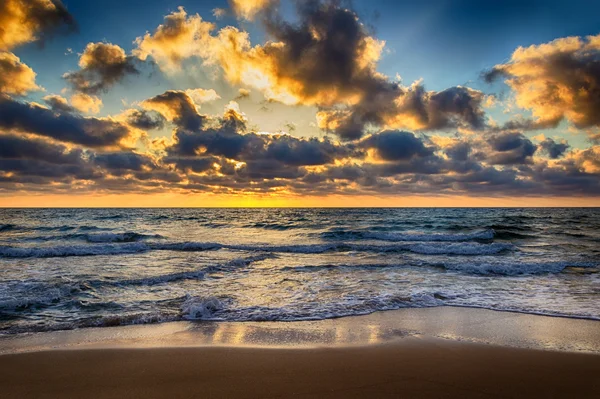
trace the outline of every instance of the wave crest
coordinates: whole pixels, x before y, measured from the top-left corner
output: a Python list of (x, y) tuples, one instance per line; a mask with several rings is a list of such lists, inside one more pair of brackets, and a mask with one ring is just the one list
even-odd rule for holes
[(345, 239), (352, 240), (367, 239), (387, 241), (398, 242), (408, 241), (421, 242), (455, 242), (479, 240), (492, 240), (496, 232), (492, 229), (468, 233), (456, 233), (452, 234), (434, 233), (410, 232), (403, 233), (397, 232), (356, 231), (345, 231), (337, 230), (325, 232), (320, 234), (321, 238), (326, 239)]

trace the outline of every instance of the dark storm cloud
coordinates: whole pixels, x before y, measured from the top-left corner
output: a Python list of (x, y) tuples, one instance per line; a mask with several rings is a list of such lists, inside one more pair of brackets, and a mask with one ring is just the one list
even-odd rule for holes
[(116, 45), (105, 43), (89, 43), (80, 58), (79, 62), (80, 70), (66, 73), (63, 77), (77, 90), (87, 94), (97, 94), (108, 89), (129, 75), (140, 74), (135, 64), (137, 59), (132, 56), (127, 56), (122, 48)]
[(340, 159), (348, 157), (351, 155), (357, 156), (361, 155), (350, 147), (337, 145), (328, 140), (320, 140), (315, 138), (305, 139), (300, 139), (287, 135), (271, 136), (264, 153), (265, 158), (275, 160), (290, 165), (300, 166), (321, 165), (332, 163), (336, 159)]
[(547, 138), (540, 143), (540, 148), (552, 159), (556, 159), (562, 157), (565, 153), (570, 147), (566, 141), (558, 143), (551, 138)]
[(78, 164), (82, 163), (82, 151), (77, 149), (73, 150), (69, 150), (65, 145), (50, 143), (44, 140), (23, 137), (16, 135), (1, 134), (0, 137), (0, 158), (5, 159), (32, 159), (52, 163), (63, 163)]
[(145, 169), (151, 169), (156, 167), (156, 165), (152, 158), (148, 156), (131, 152), (112, 152), (108, 153), (96, 153), (90, 157), (90, 161), (96, 165), (109, 170), (141, 171)]
[(488, 155), (487, 161), (492, 164), (505, 165), (522, 164), (531, 162), (531, 158), (538, 148), (526, 137), (519, 133), (503, 133), (491, 137), (488, 141), (493, 152)]
[(183, 91), (169, 90), (164, 93), (143, 101), (142, 106), (146, 108), (157, 112), (162, 115), (168, 120), (176, 124), (179, 128), (191, 131), (196, 131), (202, 127), (205, 117), (199, 114), (197, 107), (191, 97)]
[(200, 173), (208, 171), (214, 168), (214, 164), (217, 163), (218, 164), (221, 160), (220, 158), (212, 156), (167, 156), (161, 159), (166, 164), (175, 165), (177, 169), (185, 172), (189, 172)]
[(56, 95), (50, 95), (43, 98), (44, 102), (54, 111), (60, 113), (69, 113), (78, 111), (74, 107), (70, 105), (66, 99), (60, 96)]
[(84, 145), (92, 147), (114, 146), (119, 145), (120, 141), (128, 137), (130, 133), (126, 126), (109, 119), (85, 117), (70, 113), (57, 113), (51, 110), (32, 103), (27, 103), (16, 101), (6, 96), (0, 95), (0, 129), (20, 131), (48, 137), (61, 141)]
[(393, 161), (410, 159), (414, 157), (425, 157), (433, 154), (433, 150), (425, 146), (423, 142), (412, 133), (401, 131), (384, 131), (370, 136), (361, 142), (361, 146), (365, 148), (372, 148), (376, 150), (379, 157), (387, 161)]
[(445, 151), (446, 155), (451, 159), (457, 161), (467, 161), (471, 152), (472, 148), (471, 144), (466, 141), (461, 141), (446, 148)]
[(127, 123), (132, 126), (139, 129), (146, 130), (160, 129), (164, 127), (165, 122), (165, 118), (161, 114), (157, 112), (140, 110), (131, 110), (127, 115)]

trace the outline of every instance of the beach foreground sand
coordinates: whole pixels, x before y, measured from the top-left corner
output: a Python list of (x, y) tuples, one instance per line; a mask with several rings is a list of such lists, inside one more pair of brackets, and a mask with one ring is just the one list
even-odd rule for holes
[[(600, 322), (574, 320), (467, 309), (444, 308), (386, 312), (365, 316), (315, 322), (287, 323), (173, 323), (169, 325), (108, 328), (84, 331), (37, 334), (24, 340), (19, 337), (0, 340), (0, 385), (3, 398), (80, 397), (218, 397), (316, 397), (402, 397), (413, 398), (562, 397), (567, 398), (600, 397), (600, 353), (597, 349)], [(567, 350), (530, 349), (535, 342), (555, 348), (564, 339)], [(420, 332), (412, 329), (419, 319), (422, 327)], [(110, 333), (111, 340), (97, 338)], [(210, 333), (213, 342), (202, 341)], [(338, 337), (331, 342), (322, 337)], [(216, 327), (226, 325), (225, 332)]]

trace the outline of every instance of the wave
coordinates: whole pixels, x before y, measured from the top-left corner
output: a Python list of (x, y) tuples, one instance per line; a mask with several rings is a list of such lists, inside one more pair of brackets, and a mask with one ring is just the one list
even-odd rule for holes
[(98, 234), (80, 233), (73, 233), (58, 235), (39, 235), (20, 238), (23, 241), (49, 241), (72, 240), (83, 240), (89, 243), (121, 243), (136, 242), (151, 239), (161, 239), (165, 237), (157, 234), (144, 234), (132, 232), (126, 232), (124, 233), (102, 233)]
[(191, 320), (215, 320), (215, 313), (216, 313), (225, 309), (225, 303), (221, 300), (215, 297), (201, 297), (189, 296), (184, 302), (181, 308), (184, 319)]
[[(69, 280), (58, 282), (30, 282), (13, 284), (10, 288), (11, 296), (7, 297), (0, 297), (0, 315), (32, 308), (42, 308), (64, 303), (77, 297), (86, 292), (93, 293), (97, 288), (104, 287), (150, 286), (184, 280), (203, 279), (207, 274), (230, 271), (248, 266), (253, 263), (264, 260), (272, 256), (263, 255), (236, 259), (220, 264), (209, 266), (202, 269), (133, 279), (125, 279), (112, 281), (108, 280), (89, 280), (74, 282)], [(89, 307), (89, 303), (76, 300), (77, 307)], [(106, 304), (94, 304), (94, 306), (106, 308)]]
[(242, 258), (237, 258), (224, 263), (208, 266), (201, 269), (188, 271), (171, 273), (148, 277), (110, 281), (103, 280), (89, 281), (87, 283), (95, 287), (104, 286), (149, 286), (184, 280), (199, 280), (204, 279), (207, 274), (232, 271), (238, 269), (249, 266), (253, 263), (265, 260), (274, 256), (265, 254), (263, 255), (253, 256)]
[(132, 232), (126, 232), (122, 233), (112, 233), (90, 234), (83, 235), (83, 238), (87, 241), (91, 243), (109, 243), (116, 242), (114, 243), (123, 242), (125, 243), (130, 242), (136, 242), (141, 240), (157, 238), (164, 238), (163, 236), (156, 234), (151, 234), (151, 235)]
[(72, 282), (64, 281), (59, 283), (53, 282), (30, 282), (18, 283), (8, 288), (13, 294), (9, 296), (0, 298), (0, 314), (34, 308), (42, 308), (54, 305), (79, 293), (92, 289), (86, 282)]
[(167, 251), (197, 252), (224, 249), (257, 252), (312, 254), (317, 254), (331, 252), (410, 252), (429, 255), (490, 255), (513, 249), (513, 245), (509, 243), (492, 243), (488, 244), (472, 243), (436, 243), (376, 245), (345, 243), (291, 245), (234, 245), (206, 242), (183, 242), (163, 243), (141, 242), (126, 242), (121, 244), (111, 243), (105, 243), (90, 245), (82, 245), (43, 247), (17, 247), (0, 245), (0, 257), (9, 258), (43, 258), (77, 256), (119, 255), (153, 251)]
[(530, 232), (538, 230), (538, 229), (533, 227), (521, 224), (494, 224), (488, 227), (491, 229), (497, 231), (501, 231), (508, 230), (513, 231)]
[(145, 324), (154, 324), (178, 321), (207, 321), (252, 322), (275, 321), (285, 322), (302, 321), (312, 321), (370, 314), (375, 312), (411, 308), (425, 308), (449, 306), (454, 307), (485, 309), (518, 313), (581, 319), (600, 320), (596, 314), (574, 314), (530, 309), (525, 307), (501, 306), (494, 304), (478, 304), (470, 302), (468, 295), (452, 292), (432, 291), (430, 292), (418, 292), (404, 295), (394, 294), (383, 294), (358, 301), (354, 300), (343, 300), (333, 303), (315, 303), (310, 306), (297, 306), (291, 305), (279, 307), (259, 306), (237, 306), (233, 299), (226, 297), (188, 295), (167, 300), (174, 305), (180, 305), (170, 310), (165, 309), (152, 311), (96, 316), (69, 322), (59, 322), (52, 324), (25, 326), (13, 326), (1, 328), (0, 336), (22, 333), (64, 330), (95, 327), (108, 327)]
[(422, 254), (439, 255), (445, 254), (450, 255), (479, 255), (494, 254), (515, 248), (512, 244), (506, 243), (493, 243), (489, 244), (471, 243), (447, 243), (425, 244), (405, 244), (377, 245), (346, 243), (332, 243), (330, 244), (281, 245), (283, 246), (257, 245), (227, 245), (215, 244), (227, 249), (250, 251), (262, 251), (282, 253), (317, 254), (331, 252), (377, 252), (381, 253), (390, 252), (410, 252)]
[(368, 239), (399, 242), (405, 241), (424, 242), (455, 242), (479, 240), (492, 240), (496, 232), (492, 229), (468, 233), (459, 233), (451, 234), (435, 233), (431, 234), (429, 233), (409, 232), (405, 233), (391, 232), (354, 231), (329, 231), (320, 234), (321, 238), (326, 239), (344, 239), (349, 240)]
[(369, 314), (373, 312), (413, 307), (430, 307), (443, 305), (442, 299), (451, 297), (436, 292), (431, 294), (423, 293), (417, 293), (407, 296), (386, 294), (366, 299), (359, 302), (353, 301), (317, 304), (313, 307), (299, 306), (270, 307), (264, 306), (238, 307), (231, 306), (232, 301), (228, 298), (188, 296), (182, 305), (182, 319), (187, 320), (226, 321), (302, 321), (319, 320)]
[(0, 232), (12, 230), (16, 227), (14, 224), (0, 224)]
[(516, 233), (518, 232), (496, 230), (495, 233), (495, 238), (502, 239), (502, 240), (523, 239), (532, 239), (537, 237), (535, 236), (530, 234)]
[[(84, 232), (97, 231), (103, 231), (112, 230), (109, 228), (105, 228), (96, 226), (86, 225), (80, 225), (82, 226), (74, 225), (46, 226), (19, 226), (12, 224), (0, 224), (0, 232), (5, 231), (15, 230), (29, 232), (67, 232), (76, 230)], [(60, 238), (60, 236), (53, 236), (56, 238)], [(34, 239), (37, 237), (30, 237), (30, 239)], [(41, 239), (45, 238), (42, 235)]]
[(109, 215), (97, 216), (92, 219), (96, 220), (116, 220), (124, 218), (126, 216), (119, 214), (115, 214), (117, 215)]
[(555, 262), (542, 262), (536, 263), (528, 262), (520, 263), (500, 262), (494, 263), (490, 262), (476, 263), (471, 262), (466, 264), (460, 263), (444, 265), (446, 270), (456, 271), (470, 274), (487, 275), (496, 275), (511, 276), (526, 275), (549, 274), (555, 274), (563, 272), (565, 269), (573, 267), (584, 268), (594, 268), (599, 265), (592, 263)]
[(124, 254), (128, 254), (147, 251), (148, 247), (143, 243), (130, 243), (118, 245), (117, 244), (79, 245), (69, 245), (49, 247), (24, 247), (0, 246), (0, 257), (11, 258), (46, 258), (59, 257), (82, 256), (117, 255)]
[(600, 264), (588, 262), (541, 262), (537, 263), (527, 262), (522, 263), (512, 262), (478, 262), (474, 261), (455, 263), (448, 262), (428, 263), (422, 262), (417, 264), (408, 262), (395, 264), (391, 263), (355, 264), (328, 264), (293, 266), (285, 266), (281, 271), (296, 272), (319, 272), (325, 270), (342, 270), (351, 272), (353, 270), (385, 269), (419, 267), (425, 267), (440, 268), (451, 271), (474, 275), (491, 275), (514, 276), (523, 275), (554, 274), (565, 272), (583, 274), (589, 274), (597, 272)]

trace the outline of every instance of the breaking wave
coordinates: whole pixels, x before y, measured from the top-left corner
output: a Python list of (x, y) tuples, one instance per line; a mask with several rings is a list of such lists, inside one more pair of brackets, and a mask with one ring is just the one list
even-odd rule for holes
[(345, 243), (293, 245), (237, 245), (206, 242), (178, 242), (164, 243), (142, 242), (125, 242), (121, 244), (101, 242), (100, 244), (86, 245), (67, 245), (47, 247), (19, 247), (0, 245), (0, 257), (11, 258), (48, 258), (55, 257), (116, 255), (129, 254), (152, 251), (174, 251), (195, 252), (224, 249), (261, 252), (310, 254), (317, 254), (331, 252), (411, 252), (419, 254), (438, 255), (481, 255), (494, 254), (513, 249), (513, 245), (509, 243), (492, 243), (488, 244), (474, 243), (413, 243), (385, 245), (376, 245)]

